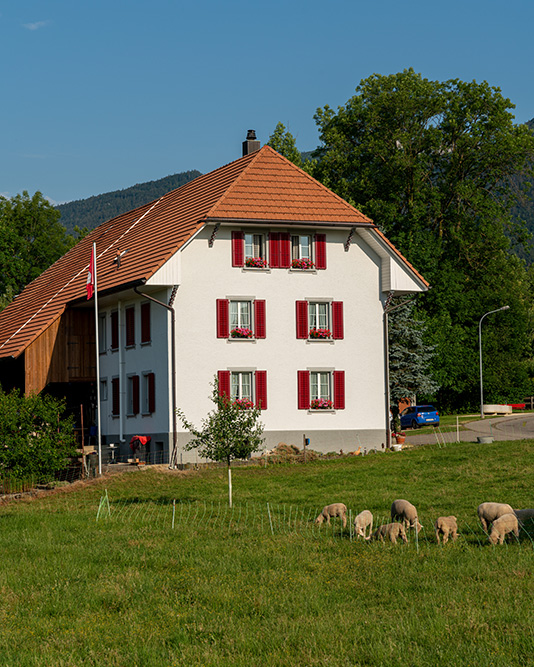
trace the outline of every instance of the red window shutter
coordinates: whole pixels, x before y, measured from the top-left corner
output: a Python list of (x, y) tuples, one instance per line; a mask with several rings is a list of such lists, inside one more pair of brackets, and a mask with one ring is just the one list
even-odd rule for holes
[(345, 409), (345, 371), (334, 371), (333, 375), (334, 387), (334, 409)]
[(150, 372), (147, 376), (148, 400), (147, 399), (148, 405), (148, 412), (151, 413), (155, 412), (156, 407), (155, 402), (155, 374)]
[(119, 378), (113, 378), (111, 382), (112, 386), (112, 415), (119, 415), (120, 411), (120, 395)]
[(219, 396), (223, 396), (226, 395), (229, 399), (231, 395), (230, 384), (230, 371), (218, 371), (218, 384)]
[(236, 267), (240, 267), (244, 266), (244, 233), (241, 231), (232, 231), (232, 266)]
[(229, 338), (229, 301), (226, 299), (217, 299), (216, 303), (217, 319), (217, 338)]
[(256, 388), (256, 406), (262, 410), (267, 410), (267, 371), (256, 371), (255, 376)]
[(111, 349), (117, 350), (119, 346), (118, 321), (118, 312), (114, 310), (111, 314)]
[(326, 234), (315, 234), (315, 263), (316, 269), (326, 269)]
[(151, 341), (151, 334), (150, 303), (146, 302), (141, 304), (141, 343), (146, 343)]
[(343, 302), (339, 301), (332, 301), (332, 335), (333, 339), (344, 339), (343, 307)]
[(128, 307), (125, 312), (126, 316), (126, 346), (131, 347), (135, 345), (135, 307)]
[(140, 410), (140, 404), (139, 389), (140, 385), (139, 381), (139, 377), (140, 376), (136, 375), (132, 377), (132, 402), (133, 414), (137, 415)]
[(279, 264), (280, 268), (290, 268), (291, 264), (291, 237), (289, 233), (283, 232), (285, 233), (280, 233), (280, 242), (279, 246), (280, 254), (280, 260)]
[(296, 335), (297, 339), (307, 339), (309, 335), (308, 320), (308, 301), (296, 301)]
[(276, 232), (270, 232), (269, 235), (269, 264), (271, 268), (280, 268), (280, 233)]
[(309, 371), (297, 371), (298, 387), (298, 409), (310, 409), (310, 376)]
[(258, 339), (262, 339), (266, 338), (266, 311), (265, 300), (255, 300), (254, 305), (255, 336)]

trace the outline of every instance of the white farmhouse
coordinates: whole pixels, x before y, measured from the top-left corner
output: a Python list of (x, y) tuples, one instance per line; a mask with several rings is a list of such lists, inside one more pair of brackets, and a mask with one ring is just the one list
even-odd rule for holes
[(243, 157), (189, 183), (151, 203), (102, 224), (26, 288), (0, 316), (0, 379), (3, 387), (67, 396), (71, 407), (83, 411), (85, 424), (96, 421), (96, 386), (94, 304), (85, 297), (86, 279), (93, 241), (97, 252), (99, 323), (100, 412), (105, 459), (111, 442), (119, 446), (121, 457), (128, 456), (130, 439), (135, 435), (150, 435), (149, 460), (167, 462), (176, 441), (177, 460), (189, 461), (193, 455), (182, 450), (189, 437), (172, 413), (179, 406), (196, 425), (212, 409), (210, 384), (217, 376), (220, 388), (236, 400), (261, 406), (267, 449), (281, 441), (301, 445), (305, 434), (314, 450), (324, 451), (380, 448), (386, 441), (386, 374), (383, 308), (388, 295), (426, 291), (427, 283), (368, 218), (269, 147), (252, 140), (244, 143)]

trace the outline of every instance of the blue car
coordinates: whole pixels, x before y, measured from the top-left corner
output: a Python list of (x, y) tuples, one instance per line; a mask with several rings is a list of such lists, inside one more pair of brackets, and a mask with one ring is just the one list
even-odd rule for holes
[(431, 425), (435, 427), (439, 426), (439, 414), (433, 405), (417, 405), (405, 408), (400, 415), (401, 428), (408, 428), (410, 427), (414, 429), (426, 425)]

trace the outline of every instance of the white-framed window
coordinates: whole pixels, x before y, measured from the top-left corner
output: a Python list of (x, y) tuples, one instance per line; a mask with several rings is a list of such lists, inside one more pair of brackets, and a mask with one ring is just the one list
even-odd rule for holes
[(292, 253), (292, 260), (298, 260), (303, 259), (312, 260), (312, 240), (310, 235), (291, 235)]
[(310, 398), (312, 402), (317, 400), (332, 401), (332, 384), (331, 380), (332, 376), (332, 372), (322, 371), (310, 371)]
[(99, 354), (106, 354), (107, 348), (107, 317), (106, 313), (99, 313), (98, 325), (99, 347)]
[(127, 375), (127, 416), (133, 416), (139, 413), (139, 375)]
[(152, 414), (155, 410), (155, 374), (151, 371), (144, 371), (142, 374), (141, 398), (142, 402), (142, 414), (147, 415)]
[(245, 267), (254, 268), (265, 268), (267, 264), (265, 236), (261, 233), (244, 233), (244, 261)]
[(230, 376), (231, 384), (231, 397), (232, 401), (245, 399), (253, 402), (252, 372), (233, 371)]
[(317, 301), (317, 302), (308, 302), (308, 313), (310, 330), (317, 329), (330, 329), (330, 302), (323, 302)]
[(229, 303), (230, 331), (237, 329), (248, 329), (252, 332), (253, 327), (252, 318), (252, 302), (248, 300), (244, 301), (236, 300), (230, 300)]
[(108, 383), (107, 378), (101, 378), (100, 381), (100, 400), (103, 401), (107, 401), (108, 399)]

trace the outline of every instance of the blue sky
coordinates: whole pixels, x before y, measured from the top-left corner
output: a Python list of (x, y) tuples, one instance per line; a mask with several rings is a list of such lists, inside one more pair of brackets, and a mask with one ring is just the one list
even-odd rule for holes
[(517, 123), (534, 118), (534, 91), (532, 87), (532, 31), (534, 11), (533, 0), (469, 0), (440, 3), (418, 0), (395, 2), (391, 0), (270, 0), (266, 2), (201, 0), (185, 2), (181, 0), (0, 0), (0, 69), (2, 80), (0, 167), (0, 193), (10, 197), (23, 190), (40, 191), (55, 202), (84, 198), (190, 169), (206, 172), (239, 157), (246, 130), (253, 127), (264, 144), (280, 120), (294, 134), (300, 150), (312, 150), (319, 142), (313, 115), (318, 107), (344, 105), (360, 81), (374, 73), (389, 74), (411, 67), (430, 79), (486, 80), (514, 102)]

